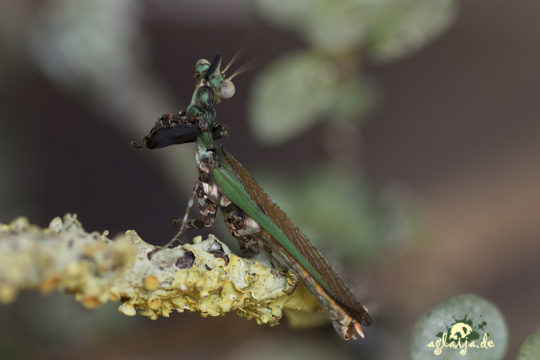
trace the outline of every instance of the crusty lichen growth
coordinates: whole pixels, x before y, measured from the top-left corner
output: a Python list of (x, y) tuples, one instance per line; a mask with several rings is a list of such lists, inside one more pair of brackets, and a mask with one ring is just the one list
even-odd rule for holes
[[(205, 316), (219, 316), (231, 311), (260, 323), (275, 325), (281, 319), (283, 310), (290, 310), (297, 323), (305, 312), (318, 312), (320, 308), (316, 300), (292, 274), (273, 268), (268, 261), (243, 258), (231, 253), (227, 246), (211, 235), (205, 241), (195, 237), (193, 244), (187, 244), (170, 249), (153, 246), (140, 239), (134, 230), (130, 230), (112, 240), (107, 237), (108, 233), (86, 233), (75, 216), (67, 214), (62, 218), (54, 218), (46, 230), (30, 224), (25, 218), (16, 219), (9, 225), (0, 224), (0, 304), (14, 301), (19, 290), (39, 288), (44, 294), (56, 290), (71, 294), (86, 307), (94, 308), (110, 300), (122, 302), (117, 310), (130, 317), (137, 313), (155, 319), (160, 315), (168, 317), (173, 311), (196, 311)], [(321, 318), (320, 313), (308, 318), (317, 323)]]

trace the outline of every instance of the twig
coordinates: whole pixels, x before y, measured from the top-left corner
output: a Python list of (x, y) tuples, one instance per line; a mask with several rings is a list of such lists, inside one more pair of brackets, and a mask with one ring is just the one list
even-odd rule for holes
[(276, 325), (282, 317), (283, 310), (299, 325), (306, 325), (306, 321), (319, 324), (325, 315), (311, 313), (320, 310), (318, 303), (293, 274), (273, 267), (268, 259), (246, 259), (231, 253), (228, 247), (211, 234), (205, 241), (200, 237), (193, 239), (193, 244), (187, 244), (170, 249), (150, 245), (139, 238), (135, 231), (130, 230), (112, 240), (107, 237), (107, 230), (102, 234), (85, 232), (75, 215), (68, 214), (62, 219), (58, 217), (52, 220), (48, 228), (43, 229), (31, 224), (24, 218), (18, 218), (9, 225), (0, 224), (0, 304), (14, 301), (19, 291), (25, 289), (39, 289), (43, 294), (58, 290), (72, 295), (86, 307), (93, 308), (110, 301), (121, 301), (118, 311), (130, 317), (139, 314), (154, 319), (161, 315), (167, 317), (173, 312), (196, 311), (205, 316), (219, 316), (231, 311), (260, 323)]

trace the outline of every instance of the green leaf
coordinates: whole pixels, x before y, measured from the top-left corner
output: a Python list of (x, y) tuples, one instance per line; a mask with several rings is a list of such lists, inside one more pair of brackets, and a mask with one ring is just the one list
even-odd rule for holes
[[(416, 360), (438, 359), (443, 360), (463, 359), (472, 360), (497, 360), (502, 358), (506, 351), (508, 340), (508, 331), (503, 316), (496, 306), (484, 299), (472, 294), (462, 294), (450, 298), (426, 312), (417, 323), (414, 331), (411, 346), (411, 359)], [(469, 346), (465, 354), (461, 354), (465, 349), (456, 349), (448, 347), (441, 349), (440, 344), (444, 337), (447, 343), (456, 343), (458, 338), (462, 346), (465, 340)], [(478, 346), (484, 345), (488, 348), (472, 348), (471, 342)], [(442, 351), (437, 356), (437, 349)]]
[(297, 1), (283, 0), (252, 0), (257, 12), (262, 16), (279, 26), (294, 29), (310, 42), (312, 46), (321, 52), (335, 54), (344, 53), (354, 48), (358, 48), (363, 42), (371, 14), (371, 8), (386, 8), (386, 3), (380, 4), (376, 1), (364, 3), (352, 0), (301, 0)]
[(333, 94), (338, 83), (337, 78), (337, 70), (334, 64), (321, 56), (308, 52), (301, 52), (281, 58), (269, 66), (256, 80), (252, 90), (249, 108), (249, 117), (250, 125), (256, 137), (266, 143), (276, 143), (285, 141), (299, 134), (316, 122), (329, 107), (333, 98)]
[(540, 327), (536, 332), (529, 336), (525, 341), (521, 347), (517, 360), (536, 360), (540, 359)]
[(251, 0), (257, 12), (278, 26), (292, 29), (300, 33), (316, 50), (329, 54), (348, 54), (366, 48), (369, 55), (377, 61), (386, 62), (396, 59), (426, 45), (442, 33), (454, 21), (457, 6), (455, 0), (394, 0), (376, 1), (342, 0)]
[(377, 20), (372, 22), (367, 39), (367, 51), (372, 58), (380, 62), (389, 62), (422, 47), (431, 42), (450, 26), (456, 16), (456, 3), (452, 0), (411, 0), (403, 1), (391, 1), (384, 11), (380, 12)]
[(371, 11), (374, 3), (378, 3), (377, 1), (371, 2), (369, 6), (350, 0), (327, 0), (323, 1), (318, 1), (318, 6), (314, 6), (310, 12), (312, 18), (306, 23), (302, 30), (304, 37), (318, 50), (330, 54), (345, 54), (361, 47), (365, 40), (368, 33), (369, 21), (372, 13)]

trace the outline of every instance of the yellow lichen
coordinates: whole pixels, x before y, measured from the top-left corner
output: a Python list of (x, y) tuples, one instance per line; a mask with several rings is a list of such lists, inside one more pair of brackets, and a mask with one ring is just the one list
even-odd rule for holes
[(136, 311), (134, 307), (132, 305), (125, 303), (123, 304), (122, 304), (118, 307), (118, 311), (123, 314), (127, 316), (134, 316), (136, 315)]
[(87, 297), (83, 297), (81, 301), (82, 302), (84, 306), (91, 308), (96, 307), (99, 305), (101, 305), (101, 303), (98, 297), (94, 296), (85, 296)]
[[(71, 294), (86, 307), (93, 308), (109, 301), (122, 301), (117, 310), (126, 316), (143, 315), (155, 320), (159, 316), (169, 317), (172, 312), (197, 311), (203, 316), (219, 316), (232, 312), (262, 324), (276, 325), (286, 311), (311, 317), (321, 309), (318, 303), (292, 273), (274, 268), (268, 260), (243, 258), (231, 253), (227, 246), (211, 235), (205, 240), (198, 236), (190, 243), (172, 249), (156, 247), (145, 242), (132, 229), (112, 240), (107, 238), (108, 232), (98, 233), (86, 233), (74, 215), (66, 215), (63, 219), (55, 218), (45, 230), (31, 224), (25, 218), (20, 218), (7, 225), (0, 224), (0, 303), (13, 302), (19, 290), (36, 288), (45, 293), (57, 290)], [(216, 257), (210, 251), (218, 245), (224, 253)]]
[(161, 300), (158, 298), (157, 297), (150, 299), (148, 302), (148, 307), (150, 310), (154, 310), (154, 311), (159, 309), (161, 304)]
[(61, 280), (58, 276), (52, 275), (54, 276), (45, 277), (43, 281), (41, 283), (39, 287), (42, 293), (46, 294), (50, 293), (55, 290), (59, 285), (61, 281)]
[(153, 290), (157, 289), (159, 285), (159, 281), (157, 277), (153, 275), (150, 275), (146, 277), (145, 282), (145, 288), (148, 290)]

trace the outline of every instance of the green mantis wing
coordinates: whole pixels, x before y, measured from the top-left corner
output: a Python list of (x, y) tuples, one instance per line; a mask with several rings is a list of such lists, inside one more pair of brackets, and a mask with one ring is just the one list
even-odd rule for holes
[(310, 274), (332, 299), (345, 308), (364, 325), (368, 326), (372, 321), (364, 307), (360, 304), (351, 291), (332, 267), (314, 246), (287, 216), (270, 198), (241, 164), (231, 155), (222, 149), (218, 149), (220, 166), (212, 171), (217, 184), (222, 192), (234, 203), (255, 220), (287, 252), (289, 256), (295, 259), (306, 272)]

